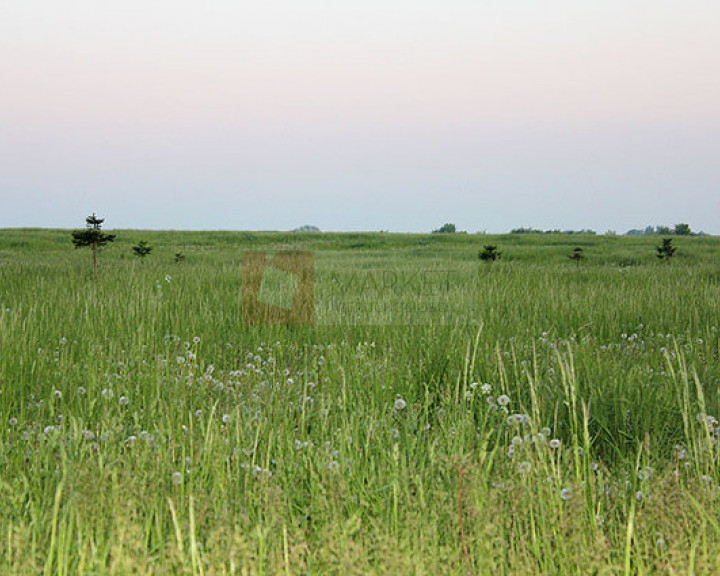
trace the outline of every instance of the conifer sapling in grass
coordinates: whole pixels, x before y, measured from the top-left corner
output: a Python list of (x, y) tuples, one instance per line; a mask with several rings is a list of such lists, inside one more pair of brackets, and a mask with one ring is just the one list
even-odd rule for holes
[(497, 251), (497, 246), (493, 245), (485, 245), (483, 251), (479, 252), (479, 259), (485, 262), (493, 262), (497, 260), (501, 257), (501, 253)]
[(656, 247), (656, 257), (665, 262), (669, 263), (677, 249), (672, 244), (672, 238), (663, 238), (661, 245)]
[(72, 242), (76, 248), (90, 247), (92, 249), (94, 278), (97, 277), (98, 266), (97, 263), (98, 254), (103, 246), (114, 241), (117, 235), (112, 234), (107, 234), (102, 231), (103, 218), (98, 218), (94, 213), (90, 216), (86, 217), (86, 230), (77, 230), (72, 232)]
[(567, 257), (575, 261), (578, 266), (585, 257), (583, 253), (583, 249), (581, 247), (578, 247), (574, 248), (572, 253)]
[(148, 255), (152, 252), (153, 248), (148, 244), (148, 242), (143, 240), (137, 243), (139, 244), (132, 246), (133, 253), (137, 256), (142, 260)]

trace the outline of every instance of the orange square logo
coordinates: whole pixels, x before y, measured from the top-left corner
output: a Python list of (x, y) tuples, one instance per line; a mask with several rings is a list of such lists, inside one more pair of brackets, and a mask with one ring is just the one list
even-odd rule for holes
[(249, 251), (242, 254), (242, 320), (244, 325), (315, 325), (314, 274), (314, 253), (305, 251), (283, 251), (276, 254), (268, 261), (266, 251)]

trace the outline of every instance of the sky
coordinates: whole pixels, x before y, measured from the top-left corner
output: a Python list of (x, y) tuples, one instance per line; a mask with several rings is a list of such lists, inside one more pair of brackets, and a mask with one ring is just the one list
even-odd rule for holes
[(429, 231), (448, 221), (469, 232), (504, 232), (516, 227), (613, 230), (686, 222), (694, 229), (720, 235), (720, 3), (715, 0), (503, 0), (265, 0), (261, 2), (241, 0), (0, 0), (0, 227), (83, 227), (86, 214), (105, 216), (107, 228), (288, 230), (306, 224), (329, 230)]

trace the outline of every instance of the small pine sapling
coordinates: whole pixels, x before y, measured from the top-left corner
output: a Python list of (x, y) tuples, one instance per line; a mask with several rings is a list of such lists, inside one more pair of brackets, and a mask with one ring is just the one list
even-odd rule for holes
[(76, 249), (79, 248), (88, 247), (92, 248), (94, 277), (97, 278), (98, 268), (97, 260), (98, 254), (103, 246), (114, 241), (117, 235), (112, 234), (106, 234), (101, 230), (104, 219), (97, 217), (94, 213), (86, 218), (86, 230), (77, 230), (72, 232), (72, 241)]
[(572, 253), (567, 257), (575, 261), (578, 266), (579, 266), (581, 262), (585, 257), (583, 253), (583, 249), (580, 247), (575, 247)]
[(501, 253), (497, 251), (497, 246), (493, 245), (486, 245), (483, 250), (479, 252), (479, 259), (485, 262), (493, 262), (501, 258)]
[(661, 245), (656, 247), (656, 257), (665, 262), (669, 263), (676, 251), (678, 249), (672, 245), (672, 238), (663, 238)]
[(137, 256), (142, 260), (148, 255), (152, 252), (153, 249), (145, 240), (138, 242), (138, 244), (132, 247), (133, 253)]

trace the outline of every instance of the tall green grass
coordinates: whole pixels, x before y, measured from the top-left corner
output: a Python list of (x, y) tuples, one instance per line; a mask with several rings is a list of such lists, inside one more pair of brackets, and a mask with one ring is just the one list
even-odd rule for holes
[[(716, 573), (720, 553), (718, 431), (720, 372), (718, 240), (711, 238), (677, 238), (678, 255), (669, 266), (656, 261), (653, 238), (349, 234), (118, 232), (118, 242), (103, 252), (100, 279), (92, 280), (89, 254), (72, 250), (67, 231), (0, 230), (0, 572), (11, 574), (368, 574), (594, 574)], [(240, 305), (242, 249), (308, 249), (315, 252), (317, 327), (243, 326)], [(447, 291), (368, 287), (357, 275), (440, 271), (451, 274)], [(480, 266), (476, 254), (486, 242), (500, 245), (502, 261)], [(143, 263), (132, 257), (129, 247), (144, 238), (157, 248)], [(587, 260), (578, 267), (566, 257), (581, 241)], [(188, 257), (180, 265), (172, 263), (179, 249)]]

